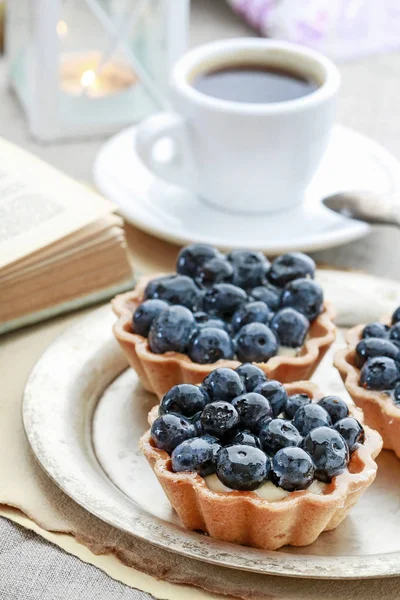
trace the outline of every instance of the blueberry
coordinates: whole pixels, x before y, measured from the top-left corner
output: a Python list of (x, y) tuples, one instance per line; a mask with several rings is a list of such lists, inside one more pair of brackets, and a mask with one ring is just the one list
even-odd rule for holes
[(219, 368), (212, 371), (203, 381), (202, 386), (206, 391), (211, 401), (223, 401), (230, 402), (236, 397), (245, 393), (245, 387), (238, 373), (231, 369), (227, 368)]
[(400, 321), (400, 305), (394, 312), (392, 316), (392, 324), (394, 324)]
[(293, 423), (303, 437), (305, 436), (311, 431), (316, 428), (326, 426), (331, 426), (332, 422), (331, 418), (326, 410), (321, 406), (315, 403), (311, 403), (300, 407), (296, 412), (293, 419)]
[(272, 418), (272, 410), (269, 401), (263, 396), (254, 392), (249, 392), (232, 400), (232, 406), (234, 406), (238, 413), (240, 418), (240, 424), (241, 428), (249, 430), (254, 433), (258, 432), (263, 421)]
[(279, 287), (283, 287), (290, 281), (300, 278), (309, 278), (313, 279), (315, 274), (315, 262), (308, 256), (299, 252), (295, 252), (282, 255), (274, 260), (268, 273), (268, 278), (271, 283)]
[(234, 356), (234, 348), (232, 340), (229, 334), (223, 329), (212, 327), (205, 327), (196, 332), (191, 338), (188, 345), (188, 355), (193, 362), (200, 364), (209, 364), (214, 363), (221, 359), (232, 359)]
[(227, 323), (221, 319), (208, 314), (204, 312), (194, 312), (194, 316), (196, 323), (196, 327), (199, 329), (206, 327), (216, 327), (225, 330), (229, 332), (229, 327)]
[(227, 435), (232, 434), (239, 424), (239, 416), (237, 410), (228, 402), (222, 401), (218, 401), (207, 405), (202, 411), (201, 422), (204, 432), (220, 439), (224, 438)]
[(201, 435), (201, 439), (205, 440), (206, 441), (212, 445), (213, 452), (214, 466), (216, 465), (216, 461), (218, 452), (221, 447), (221, 444), (219, 440), (215, 437), (208, 434), (203, 434), (205, 435)]
[(303, 393), (300, 393), (289, 396), (287, 400), (284, 412), (289, 419), (293, 419), (295, 414), (300, 407), (307, 405), (311, 403), (311, 399), (307, 394)]
[(258, 301), (254, 301), (241, 305), (235, 312), (231, 320), (232, 331), (236, 333), (245, 325), (250, 323), (257, 322), (268, 324), (272, 316), (272, 312), (264, 302)]
[(171, 275), (173, 276), (161, 277), (156, 280), (151, 281), (146, 288), (144, 296), (148, 299), (160, 299), (175, 305), (181, 305), (193, 310), (198, 304), (201, 297), (200, 291), (192, 279), (189, 277), (181, 275)]
[(212, 259), (220, 256), (219, 252), (212, 246), (205, 244), (192, 244), (181, 249), (178, 255), (176, 269), (177, 273), (188, 276), (192, 278), (196, 277), (199, 268), (207, 262)]
[(241, 328), (236, 337), (236, 351), (238, 359), (242, 362), (265, 362), (271, 357), (276, 355), (278, 351), (278, 344), (275, 336), (269, 327), (262, 323), (251, 323)]
[(142, 336), (147, 337), (153, 321), (162, 311), (168, 308), (168, 304), (164, 300), (151, 299), (145, 301), (141, 304), (138, 307), (133, 315), (132, 324), (133, 332)]
[(244, 430), (237, 433), (229, 443), (231, 445), (235, 445), (239, 444), (242, 445), (253, 446), (260, 449), (260, 442), (258, 437), (254, 434), (248, 431)]
[(272, 461), (271, 478), (276, 485), (289, 492), (306, 489), (310, 486), (314, 478), (314, 467), (313, 462), (308, 454), (300, 448), (296, 447), (284, 447), (275, 454)]
[(360, 369), (367, 360), (372, 357), (378, 357), (383, 356), (391, 358), (398, 361), (400, 357), (400, 350), (394, 343), (389, 340), (380, 338), (372, 338), (363, 339), (356, 345), (355, 363)]
[(191, 417), (189, 417), (190, 421), (193, 425), (195, 429), (196, 434), (197, 438), (205, 435), (201, 421), (201, 417), (202, 411), (200, 411), (196, 413)]
[(369, 324), (364, 327), (362, 334), (362, 338), (366, 339), (367, 338), (388, 338), (389, 334), (389, 327), (379, 322), (375, 322)]
[(212, 444), (220, 446), (220, 444), (219, 440), (215, 437), (209, 434), (205, 434), (200, 437)]
[(212, 315), (222, 318), (231, 318), (234, 312), (243, 304), (247, 301), (247, 294), (243, 289), (228, 283), (218, 283), (207, 290), (203, 299), (203, 307), (205, 311)]
[(262, 482), (267, 479), (270, 471), (270, 464), (265, 454), (259, 449), (251, 446), (239, 444), (220, 448), (217, 457), (217, 466), (216, 470), (218, 478), (221, 480), (223, 484), (232, 489), (246, 491), (253, 490), (259, 487)]
[(330, 416), (333, 424), (342, 419), (348, 416), (349, 412), (348, 407), (346, 403), (340, 396), (331, 395), (323, 398), (318, 401), (318, 405), (322, 406), (326, 410)]
[(203, 437), (198, 437), (186, 440), (179, 444), (173, 451), (171, 456), (172, 468), (173, 472), (196, 472), (203, 477), (215, 472), (215, 465), (214, 458), (220, 447), (218, 443), (214, 443), (209, 441)]
[(178, 305), (169, 307), (158, 315), (154, 320), (149, 332), (148, 340), (150, 348), (153, 353), (160, 354), (170, 351), (185, 352), (186, 348), (195, 325), (193, 314), (187, 308)]
[(309, 329), (309, 322), (307, 318), (296, 310), (292, 308), (284, 308), (275, 313), (270, 323), (270, 326), (272, 330), (278, 338), (282, 346), (293, 348), (300, 348), (303, 344)]
[(283, 384), (275, 380), (271, 380), (260, 384), (256, 387), (254, 391), (262, 395), (269, 401), (272, 411), (274, 417), (278, 416), (281, 412), (285, 411), (286, 405), (288, 398), (286, 390)]
[(190, 384), (180, 384), (174, 386), (165, 394), (160, 403), (159, 412), (160, 415), (173, 412), (181, 414), (187, 417), (192, 417), (202, 410), (210, 401), (207, 393), (202, 387)]
[(396, 363), (392, 358), (384, 357), (373, 357), (368, 359), (362, 368), (360, 375), (360, 385), (365, 388), (379, 391), (393, 389), (398, 381), (400, 376), (399, 369)]
[(233, 279), (233, 266), (223, 257), (216, 257), (211, 259), (198, 268), (196, 279), (197, 283), (202, 286), (209, 287), (217, 283), (223, 283), (221, 282), (230, 283)]
[(167, 274), (169, 275), (164, 275), (153, 279), (148, 282), (144, 292), (144, 296), (145, 300), (148, 299), (158, 298), (157, 293), (158, 289), (162, 288), (162, 286), (166, 284), (171, 280), (175, 279), (176, 274)]
[(400, 322), (396, 322), (398, 323), (393, 324), (391, 328), (390, 329), (389, 336), (390, 340), (398, 342), (400, 341)]
[(312, 430), (303, 441), (302, 446), (305, 451), (310, 455), (314, 463), (316, 469), (315, 474), (316, 479), (326, 483), (330, 483), (334, 477), (343, 472), (347, 467), (349, 459), (349, 453), (347, 445), (344, 439), (336, 430), (323, 426)]
[(255, 389), (258, 385), (263, 383), (267, 381), (268, 379), (264, 372), (260, 368), (255, 365), (251, 363), (242, 363), (235, 370), (238, 374), (243, 382), (247, 392), (255, 391)]
[(262, 284), (269, 267), (269, 262), (261, 252), (255, 252), (243, 250), (234, 250), (227, 255), (227, 259), (233, 266), (234, 274), (233, 283), (241, 288), (248, 289)]
[(313, 321), (321, 312), (323, 307), (323, 292), (321, 286), (316, 282), (310, 279), (302, 278), (290, 282), (286, 285), (281, 298), (281, 306), (293, 308), (304, 315), (309, 321)]
[(400, 340), (396, 340), (392, 339), (390, 340), (400, 351)]
[(175, 447), (185, 440), (195, 437), (196, 433), (194, 426), (187, 418), (179, 414), (171, 413), (159, 416), (154, 422), (151, 427), (151, 438), (154, 442), (157, 448), (164, 450), (169, 454), (171, 454)]
[(259, 437), (262, 449), (267, 453), (273, 455), (281, 449), (285, 447), (294, 446), (298, 446), (302, 439), (301, 435), (293, 424), (289, 421), (283, 419), (277, 418), (263, 424), (259, 432)]
[(252, 289), (250, 293), (250, 297), (252, 300), (264, 302), (271, 310), (271, 311), (275, 311), (279, 308), (282, 290), (272, 285), (272, 284), (267, 283), (262, 286), (258, 286)]
[(400, 384), (396, 384), (395, 388), (394, 389), (394, 403), (398, 406), (400, 406)]
[(351, 454), (357, 449), (359, 445), (363, 443), (365, 439), (365, 435), (364, 430), (362, 426), (359, 421), (352, 417), (347, 417), (340, 420), (334, 425), (334, 429), (339, 432), (346, 442), (349, 448), (350, 454)]

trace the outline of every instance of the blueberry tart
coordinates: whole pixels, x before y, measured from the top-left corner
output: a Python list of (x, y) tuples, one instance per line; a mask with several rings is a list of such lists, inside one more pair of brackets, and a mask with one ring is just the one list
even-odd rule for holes
[(400, 459), (400, 307), (389, 317), (379, 322), (358, 325), (347, 332), (347, 349), (336, 352), (335, 359), (335, 365), (338, 369), (349, 393), (356, 405), (363, 410), (366, 423), (381, 434), (384, 448), (395, 452), (396, 456)]
[(303, 253), (291, 253), (280, 256), (270, 263), (262, 253), (236, 250), (224, 255), (214, 248), (203, 244), (194, 244), (181, 250), (177, 258), (176, 273), (143, 278), (139, 281), (135, 290), (115, 297), (112, 305), (119, 318), (114, 328), (115, 335), (131, 365), (138, 373), (145, 387), (160, 397), (174, 385), (180, 383), (198, 383), (214, 369), (223, 365), (234, 369), (241, 362), (255, 362), (268, 376), (283, 382), (288, 382), (309, 378), (335, 338), (332, 307), (324, 301), (322, 289), (314, 279), (315, 262)]
[(150, 428), (140, 440), (140, 446), (172, 505), (187, 528), (204, 532), (220, 540), (271, 550), (287, 545), (302, 546), (313, 543), (321, 532), (335, 529), (346, 516), (349, 510), (374, 480), (377, 468), (374, 460), (381, 450), (382, 442), (379, 433), (363, 425), (361, 411), (355, 407), (350, 407), (339, 397), (322, 395), (313, 383), (301, 382), (284, 385), (268, 378), (262, 370), (254, 364), (246, 363), (235, 369), (220, 367), (208, 374), (200, 385), (180, 384), (171, 388), (149, 415)]

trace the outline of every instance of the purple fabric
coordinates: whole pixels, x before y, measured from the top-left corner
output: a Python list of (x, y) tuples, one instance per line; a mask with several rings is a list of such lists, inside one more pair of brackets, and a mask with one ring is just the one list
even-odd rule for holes
[(336, 59), (344, 59), (387, 50), (393, 50), (400, 47), (400, 0), (227, 0), (233, 9), (264, 36), (291, 41), (312, 47)]

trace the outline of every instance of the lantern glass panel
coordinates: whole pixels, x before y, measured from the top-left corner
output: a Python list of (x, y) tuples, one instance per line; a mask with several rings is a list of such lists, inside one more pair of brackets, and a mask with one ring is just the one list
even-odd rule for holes
[(19, 0), (11, 5), (8, 30), (8, 48), (10, 81), (27, 113), (32, 132), (39, 138), (48, 139), (89, 133), (107, 133), (136, 121), (159, 108), (156, 96), (150, 93), (148, 85), (144, 85), (143, 71), (159, 92), (160, 97), (168, 95), (168, 74), (172, 65), (186, 48), (188, 0), (71, 0)]

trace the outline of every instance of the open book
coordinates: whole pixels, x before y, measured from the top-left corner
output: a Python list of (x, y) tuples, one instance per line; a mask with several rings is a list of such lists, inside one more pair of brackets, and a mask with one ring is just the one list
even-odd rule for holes
[(132, 270), (128, 259), (122, 221), (114, 212), (113, 204), (30, 154), (0, 138), (0, 333), (70, 310), (105, 299), (132, 285)]

